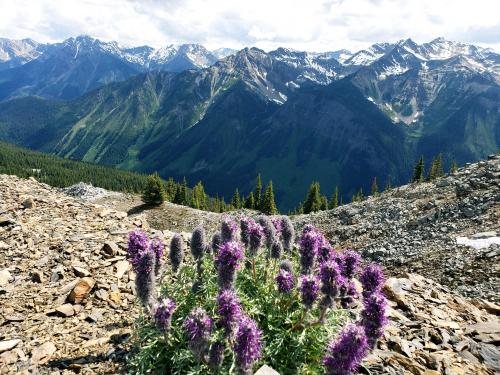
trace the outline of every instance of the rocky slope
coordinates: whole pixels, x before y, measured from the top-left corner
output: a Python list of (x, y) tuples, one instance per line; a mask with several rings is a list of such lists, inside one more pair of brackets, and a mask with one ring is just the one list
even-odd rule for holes
[[(136, 200), (129, 201), (127, 194), (92, 197), (91, 192), (70, 190), (72, 195), (83, 195), (91, 201), (71, 196), (34, 180), (0, 175), (0, 352), (0, 373), (115, 373), (123, 371), (127, 356), (131, 355), (132, 324), (140, 312), (134, 300), (133, 275), (124, 258), (126, 232), (139, 226), (149, 233), (168, 240), (171, 234), (170, 229), (187, 231), (202, 222), (209, 228), (214, 228), (220, 216), (168, 205), (152, 211), (141, 211)], [(491, 246), (486, 250), (473, 250), (456, 244), (456, 236), (471, 238), (477, 232), (498, 231), (500, 158), (495, 158), (460, 170), (456, 175), (432, 183), (404, 187), (362, 203), (295, 219), (297, 226), (311, 220), (325, 231), (338, 247), (348, 245), (362, 249), (366, 256), (376, 258), (387, 266), (387, 271), (399, 275), (386, 281), (385, 291), (390, 300), (390, 326), (378, 349), (368, 358), (361, 372), (375, 374), (492, 374), (500, 370), (498, 346), (500, 334), (499, 306), (482, 298), (466, 299), (433, 280), (441, 280), (463, 293), (496, 299), (498, 294), (498, 248)], [(478, 281), (469, 291), (465, 285)], [(418, 271), (422, 276), (404, 271)], [(494, 238), (492, 233), (480, 237)], [(152, 229), (148, 221), (158, 229)]]
[(365, 256), (382, 263), (390, 273), (416, 272), (449, 286), (466, 296), (485, 298), (498, 302), (500, 297), (500, 261), (500, 156), (491, 156), (489, 160), (473, 164), (460, 169), (453, 175), (428, 183), (406, 185), (365, 201), (344, 206), (337, 209), (296, 218), (297, 225), (311, 221), (324, 231), (333, 242), (341, 247), (351, 247), (361, 250)]

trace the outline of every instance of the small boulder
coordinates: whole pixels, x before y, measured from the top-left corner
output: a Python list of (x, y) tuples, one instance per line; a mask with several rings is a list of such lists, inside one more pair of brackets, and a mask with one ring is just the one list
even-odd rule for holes
[(119, 249), (118, 245), (115, 243), (110, 241), (106, 241), (103, 246), (102, 248), (102, 252), (109, 256), (114, 256), (118, 253)]
[(81, 303), (82, 300), (85, 299), (95, 285), (95, 279), (88, 277), (84, 277), (77, 283), (71, 292), (68, 297), (68, 301), (77, 304)]

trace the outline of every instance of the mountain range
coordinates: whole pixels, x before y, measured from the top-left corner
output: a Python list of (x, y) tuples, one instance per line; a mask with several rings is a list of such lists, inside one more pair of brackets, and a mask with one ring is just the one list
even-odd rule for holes
[(208, 192), (230, 196), (236, 187), (245, 193), (250, 190), (257, 173), (274, 180), (277, 199), (282, 210), (290, 209), (303, 197), (311, 180), (318, 180), (327, 192), (338, 186), (346, 199), (360, 188), (367, 190), (374, 176), (382, 183), (402, 184), (408, 181), (412, 166), (421, 155), (427, 160), (442, 152), (446, 164), (474, 161), (500, 149), (500, 55), (488, 49), (438, 38), (428, 43), (418, 44), (409, 39), (393, 43), (380, 43), (355, 53), (345, 50), (314, 53), (281, 48), (268, 52), (255, 48), (239, 50), (221, 49), (211, 52), (199, 45), (191, 44), (154, 49), (148, 46), (124, 48), (113, 42), (103, 42), (84, 35), (54, 44), (40, 44), (27, 39), (20, 41), (0, 40), (0, 139), (20, 145), (70, 158), (144, 172), (159, 171), (163, 176), (186, 177), (191, 184), (203, 179)]

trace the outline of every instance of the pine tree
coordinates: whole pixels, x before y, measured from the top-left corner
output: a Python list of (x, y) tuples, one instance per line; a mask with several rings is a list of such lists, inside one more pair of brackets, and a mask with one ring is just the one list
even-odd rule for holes
[(239, 209), (241, 205), (241, 200), (238, 188), (237, 187), (234, 193), (231, 201), (231, 205), (236, 209)]
[(191, 207), (198, 209), (205, 210), (209, 209), (208, 208), (208, 198), (204, 190), (203, 184), (200, 180), (193, 188), (192, 190), (191, 199)]
[(266, 214), (271, 215), (278, 213), (278, 211), (276, 207), (273, 189), (273, 186), (272, 181), (269, 181), (265, 191), (262, 203), (262, 207), (261, 211)]
[(314, 212), (320, 210), (321, 206), (321, 201), (320, 186), (319, 182), (314, 182), (310, 185), (309, 190), (306, 199), (303, 205), (303, 209), (305, 214), (312, 212)]
[(435, 179), (443, 176), (444, 174), (442, 163), (442, 154), (439, 154), (438, 156), (434, 158), (431, 164), (430, 171), (429, 169), (428, 181), (431, 181)]
[(174, 199), (174, 203), (181, 205), (188, 205), (189, 200), (187, 184), (186, 178), (184, 176), (183, 182), (177, 186), (176, 193)]
[(261, 204), (262, 206), (262, 182), (260, 173), (259, 173), (256, 180), (255, 197), (254, 195), (255, 203), (255, 209), (260, 210), (262, 209)]
[(162, 204), (165, 199), (165, 192), (164, 188), (163, 183), (160, 177), (157, 173), (155, 173), (147, 177), (146, 185), (142, 195), (142, 199), (145, 204), (150, 205), (154, 205), (154, 206)]
[(374, 196), (378, 194), (378, 190), (377, 179), (375, 176), (372, 181), (371, 188), (371, 195)]
[(321, 195), (321, 204), (320, 209), (323, 210), (328, 210), (329, 207), (328, 200), (327, 196), (323, 195), (322, 197)]
[(414, 168), (414, 172), (412, 180), (412, 182), (422, 182), (424, 181), (425, 169), (424, 161), (423, 156), (422, 156), (419, 161)]
[(332, 193), (332, 197), (330, 201), (330, 208), (333, 209), (337, 208), (339, 204), (339, 193), (338, 186), (336, 186), (336, 187), (333, 194)]
[(171, 201), (174, 199), (176, 191), (176, 184), (173, 179), (172, 177), (169, 177), (166, 184), (166, 199), (170, 201)]
[(250, 209), (254, 209), (255, 207), (255, 203), (254, 196), (253, 192), (250, 192), (249, 195), (245, 201), (244, 206), (245, 208)]

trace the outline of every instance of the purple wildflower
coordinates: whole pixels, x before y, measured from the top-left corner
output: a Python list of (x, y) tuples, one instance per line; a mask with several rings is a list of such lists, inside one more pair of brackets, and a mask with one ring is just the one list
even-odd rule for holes
[(217, 312), (220, 317), (219, 321), (219, 325), (224, 328), (225, 331), (228, 336), (231, 336), (241, 316), (242, 311), (239, 299), (234, 291), (229, 289), (225, 289), (219, 294), (217, 298)]
[(332, 247), (329, 242), (325, 239), (324, 240), (318, 250), (318, 261), (320, 264), (327, 261), (332, 260), (334, 251)]
[(265, 238), (266, 248), (270, 248), (276, 237), (276, 230), (270, 218), (267, 216), (263, 215), (259, 217), (258, 221), (260, 225), (261, 225), (264, 232)]
[(212, 238), (211, 247), (214, 255), (217, 255), (220, 246), (222, 242), (222, 238), (220, 232), (219, 234), (218, 232), (214, 234)]
[(249, 228), (249, 250), (251, 255), (254, 256), (256, 255), (259, 249), (262, 245), (262, 242), (265, 236), (264, 231), (261, 225), (255, 222), (253, 222)]
[(289, 217), (287, 216), (283, 216), (282, 219), (282, 228), (281, 233), (283, 241), (284, 249), (288, 252), (292, 251), (293, 244), (295, 237), (295, 232), (294, 227)]
[(154, 301), (155, 281), (155, 275), (153, 271), (155, 267), (155, 254), (150, 251), (145, 251), (137, 256), (137, 261), (135, 265), (136, 277), (135, 283), (136, 287), (136, 295), (145, 307), (151, 307)]
[(295, 286), (295, 279), (293, 273), (290, 272), (284, 269), (280, 269), (278, 274), (276, 277), (276, 282), (278, 290), (280, 293), (287, 294), (291, 292), (294, 288)]
[(144, 252), (148, 250), (149, 245), (148, 243), (148, 239), (147, 235), (143, 232), (139, 230), (129, 232), (128, 238), (127, 259), (133, 264), (137, 261), (136, 257), (137, 258), (139, 254)]
[(226, 215), (222, 217), (221, 226), (221, 235), (223, 242), (232, 241), (237, 241), (238, 239), (238, 226), (234, 220), (230, 217)]
[(174, 301), (168, 298), (163, 299), (156, 307), (154, 313), (154, 318), (156, 326), (160, 332), (165, 333), (169, 333), (171, 326), (171, 321), (174, 310), (175, 312), (176, 305)]
[(281, 233), (283, 228), (282, 218), (280, 217), (273, 217), (271, 220), (275, 229), (276, 235), (277, 237), (281, 237)]
[(302, 302), (307, 309), (311, 308), (318, 296), (319, 292), (319, 288), (318, 277), (309, 275), (305, 275), (301, 277), (301, 281), (300, 290), (302, 298)]
[(325, 367), (325, 373), (328, 375), (349, 375), (355, 372), (368, 352), (368, 345), (366, 336), (362, 327), (350, 324), (342, 331), (337, 339), (328, 346), (327, 353), (322, 361)]
[(361, 314), (361, 323), (366, 333), (370, 349), (374, 348), (378, 339), (380, 339), (383, 335), (385, 326), (387, 325), (387, 299), (380, 293), (370, 294), (368, 298), (364, 299), (364, 308)]
[(381, 267), (373, 263), (367, 265), (363, 271), (360, 277), (360, 281), (363, 287), (363, 297), (366, 298), (370, 295), (374, 293), (379, 293), (383, 287), (384, 281), (384, 275)]
[(212, 327), (212, 321), (203, 308), (194, 308), (184, 322), (183, 325), (186, 331), (188, 338), (188, 345), (197, 360), (201, 360), (208, 347), (210, 335)]
[(343, 267), (342, 272), (343, 276), (349, 279), (351, 279), (358, 270), (361, 261), (361, 257), (359, 253), (358, 253), (353, 250), (346, 250), (343, 254)]
[(341, 275), (340, 268), (336, 262), (332, 261), (326, 261), (321, 264), (319, 274), (321, 282), (321, 290), (324, 294), (333, 298), (337, 297), (340, 291), (340, 289), (345, 283), (345, 278)]
[(302, 234), (308, 233), (306, 232), (310, 232), (312, 231), (317, 232), (317, 230), (315, 226), (311, 224), (307, 224), (303, 227)]
[(216, 259), (216, 264), (218, 272), (218, 284), (221, 289), (227, 289), (232, 287), (234, 283), (237, 270), (239, 266), (239, 262), (243, 257), (243, 251), (239, 243), (235, 241), (229, 241), (231, 242), (226, 242), (221, 245), (218, 253)]
[(177, 272), (179, 268), (182, 263), (184, 256), (184, 251), (183, 247), (184, 247), (183, 241), (180, 235), (179, 234), (175, 234), (172, 238), (170, 244), (170, 249), (169, 256), (172, 266), (174, 272)]
[(205, 236), (205, 230), (201, 227), (196, 227), (192, 233), (190, 245), (191, 254), (193, 255), (194, 259), (198, 261), (202, 259), (207, 247)]
[(308, 274), (312, 271), (317, 254), (320, 243), (321, 245), (322, 236), (315, 230), (311, 230), (303, 233), (300, 240), (300, 252), (301, 274)]
[(224, 360), (224, 352), (225, 348), (224, 343), (220, 341), (216, 341), (210, 346), (208, 362), (208, 366), (213, 370), (217, 370), (221, 368)]
[(150, 243), (150, 246), (149, 251), (152, 251), (155, 255), (156, 262), (155, 263), (155, 271), (156, 275), (159, 275), (161, 267), (161, 259), (163, 256), (165, 247), (162, 241), (158, 238), (154, 238)]
[(341, 302), (342, 308), (346, 309), (350, 307), (355, 301), (355, 300), (359, 298), (359, 294), (357, 290), (356, 285), (352, 280), (348, 280), (350, 281), (346, 281), (346, 283), (342, 290), (341, 296), (342, 296)]
[(261, 332), (254, 321), (245, 315), (240, 321), (235, 340), (233, 349), (235, 353), (235, 363), (240, 372), (245, 373), (251, 370), (254, 361), (260, 358), (261, 354)]
[(247, 249), (250, 244), (250, 229), (255, 223), (255, 222), (252, 218), (246, 217), (242, 217), (240, 220), (240, 234), (241, 240), (245, 247)]
[(276, 259), (280, 259), (283, 249), (283, 247), (280, 241), (276, 239), (275, 240), (271, 246), (271, 258)]

